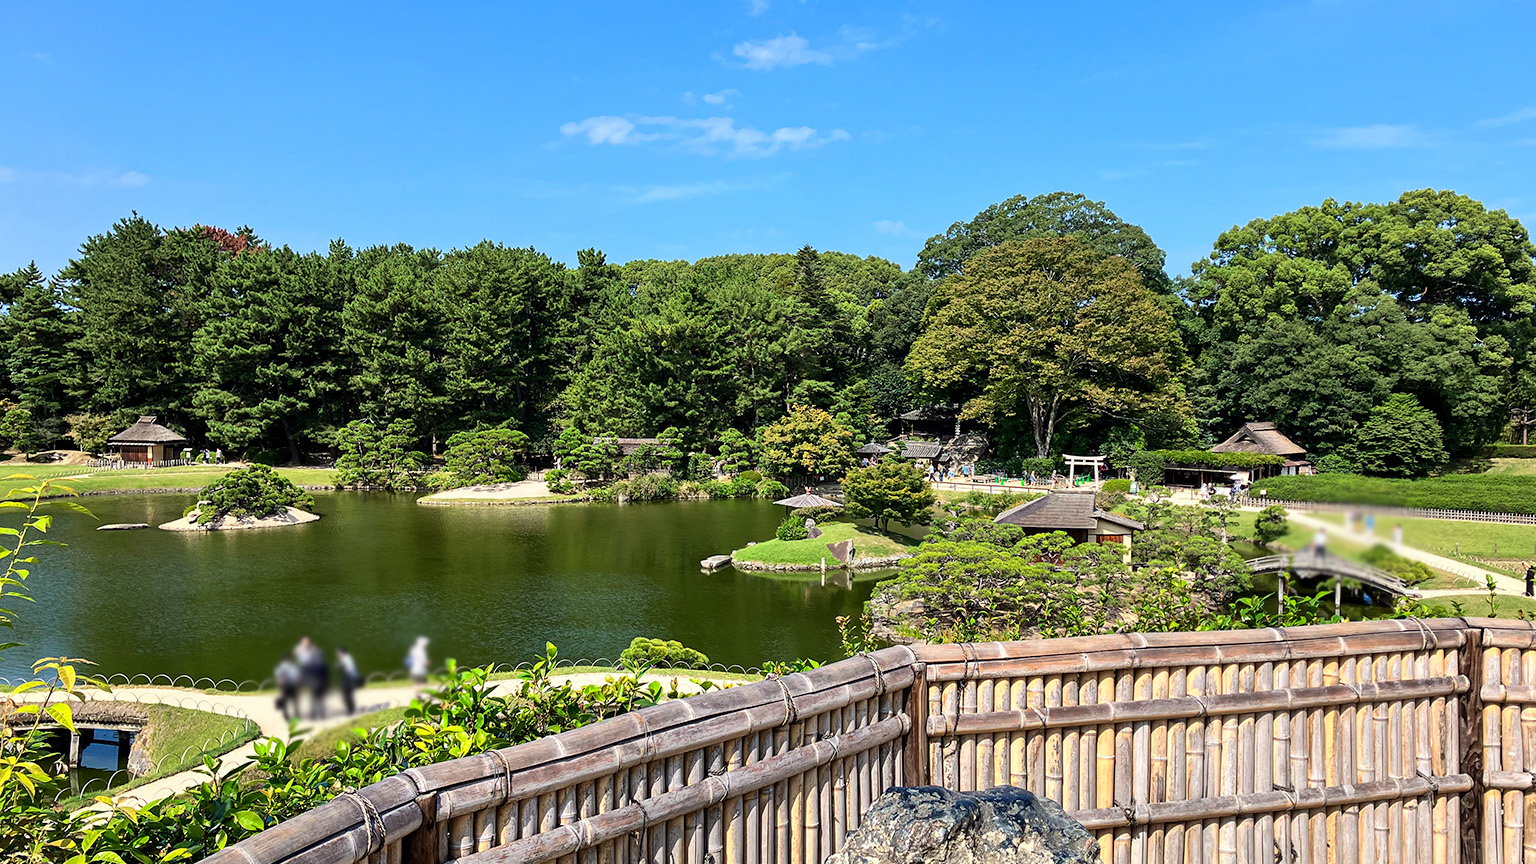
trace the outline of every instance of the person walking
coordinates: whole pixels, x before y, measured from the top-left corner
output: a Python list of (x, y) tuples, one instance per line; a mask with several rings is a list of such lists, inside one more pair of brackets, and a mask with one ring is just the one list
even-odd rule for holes
[(1536, 597), (1536, 563), (1529, 563), (1525, 570), (1525, 596), (1530, 597)]
[(323, 719), (325, 715), (324, 699), (329, 683), (329, 668), (322, 650), (312, 642), (308, 636), (303, 636), (295, 652), (303, 680), (310, 692), (311, 701), (310, 710), (310, 718), (316, 720)]
[(405, 666), (414, 684), (420, 689), (426, 686), (429, 667), (429, 657), (427, 651), (429, 640), (425, 635), (417, 637), (405, 659)]
[(276, 706), (285, 721), (289, 721), (298, 717), (300, 713), (299, 704), (300, 669), (290, 656), (284, 655), (274, 671), (274, 679), (278, 689)]
[(336, 661), (339, 685), (346, 713), (349, 717), (356, 712), (355, 697), (355, 691), (361, 684), (360, 676), (354, 659), (345, 646), (341, 646), (337, 648)]

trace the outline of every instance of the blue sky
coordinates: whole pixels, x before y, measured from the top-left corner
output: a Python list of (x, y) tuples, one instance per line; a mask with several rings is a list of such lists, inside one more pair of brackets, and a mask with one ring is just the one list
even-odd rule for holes
[(1386, 200), (1417, 187), (1453, 188), (1536, 224), (1536, 91), (1529, 59), (1536, 4), (1508, 2), (1096, 3), (843, 3), (789, 0), (721, 0), (709, 3), (515, 4), (0, 4), (0, 268), (62, 266), (84, 238), (134, 210), (163, 225), (250, 225), (267, 240), (310, 251), (339, 236), (356, 246), (401, 242), (449, 249), (488, 238), (574, 262), (576, 250), (595, 245), (615, 260), (794, 250), (801, 245), (884, 256), (910, 268), (924, 238), (1013, 194), (1080, 191), (1148, 230), (1179, 275), (1229, 226), (1327, 199)]

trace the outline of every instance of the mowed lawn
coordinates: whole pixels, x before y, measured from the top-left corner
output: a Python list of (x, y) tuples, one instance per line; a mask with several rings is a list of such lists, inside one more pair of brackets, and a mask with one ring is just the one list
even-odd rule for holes
[(1368, 543), (1391, 538), (1394, 524), (1403, 526), (1403, 543), (1416, 548), (1445, 555), (1460, 554), (1484, 558), (1536, 560), (1536, 526), (1435, 519), (1383, 517), (1377, 518), (1374, 537), (1359, 533), (1342, 531), (1343, 518), (1341, 514), (1314, 514), (1314, 516), (1340, 526), (1341, 530), (1333, 536), (1351, 541)]
[[(0, 480), (0, 494), (9, 497), (18, 489), (36, 485), (37, 481), (48, 479), (81, 495), (95, 492), (124, 491), (160, 489), (198, 490), (226, 474), (232, 466), (193, 466), (147, 469), (127, 469), (112, 471), (95, 470), (80, 466), (22, 465), (0, 465), (0, 478), (21, 474), (30, 475), (37, 480), (16, 479)], [(336, 473), (334, 469), (312, 468), (277, 468), (277, 473), (302, 486), (331, 486), (335, 484)]]
[(1513, 476), (1529, 476), (1536, 477), (1536, 459), (1497, 458), (1492, 460), (1492, 466), (1486, 473)]
[(827, 544), (852, 538), (854, 542), (854, 554), (855, 558), (882, 557), (910, 553), (919, 541), (912, 538), (878, 531), (847, 522), (831, 522), (819, 526), (824, 533), (820, 538), (791, 541), (772, 539), (733, 552), (733, 560), (772, 564), (817, 565), (825, 558), (833, 568), (838, 564), (827, 549)]

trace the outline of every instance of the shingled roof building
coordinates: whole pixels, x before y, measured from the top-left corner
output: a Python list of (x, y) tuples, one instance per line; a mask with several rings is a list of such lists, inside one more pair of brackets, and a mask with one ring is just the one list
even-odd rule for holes
[(1062, 530), (1079, 543), (1089, 542), (1123, 544), (1128, 557), (1134, 532), (1144, 528), (1143, 523), (1096, 507), (1094, 492), (1089, 491), (1063, 491), (1049, 494), (1006, 510), (995, 518), (995, 523), (1013, 525), (1023, 528), (1028, 535)]
[(140, 416), (132, 426), (107, 440), (107, 449), (125, 463), (153, 465), (179, 459), (179, 451), (190, 442), (184, 436), (158, 423), (155, 415)]

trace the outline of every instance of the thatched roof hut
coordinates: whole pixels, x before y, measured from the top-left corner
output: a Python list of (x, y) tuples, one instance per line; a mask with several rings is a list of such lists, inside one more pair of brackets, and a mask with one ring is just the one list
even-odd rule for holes
[(108, 439), (107, 448), (125, 462), (144, 463), (152, 464), (176, 459), (180, 449), (190, 443), (186, 437), (171, 429), (158, 423), (156, 415), (143, 415), (127, 429)]
[(1250, 453), (1279, 456), (1284, 457), (1289, 460), (1298, 460), (1306, 455), (1306, 450), (1298, 445), (1278, 430), (1273, 422), (1248, 422), (1225, 441), (1210, 448), (1212, 453)]

